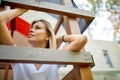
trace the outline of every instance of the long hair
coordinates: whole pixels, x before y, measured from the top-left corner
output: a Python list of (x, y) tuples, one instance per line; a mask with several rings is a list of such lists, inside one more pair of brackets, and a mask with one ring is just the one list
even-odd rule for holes
[(32, 26), (37, 22), (43, 22), (46, 26), (47, 33), (50, 37), (49, 40), (47, 47), (48, 48), (52, 49), (56, 49), (56, 40), (55, 35), (50, 23), (47, 21), (43, 19), (39, 19), (41, 20), (36, 20), (32, 22), (31, 26)]

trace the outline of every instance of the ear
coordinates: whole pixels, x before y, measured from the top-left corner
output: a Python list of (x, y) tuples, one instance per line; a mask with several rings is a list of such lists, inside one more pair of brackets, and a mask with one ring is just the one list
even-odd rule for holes
[(47, 37), (46, 40), (49, 40), (49, 37)]
[(51, 36), (49, 35), (47, 35), (46, 40), (49, 40)]

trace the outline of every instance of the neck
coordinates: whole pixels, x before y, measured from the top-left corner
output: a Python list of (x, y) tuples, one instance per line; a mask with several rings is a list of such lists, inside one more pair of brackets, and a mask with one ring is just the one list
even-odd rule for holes
[(47, 41), (45, 42), (28, 42), (30, 43), (32, 47), (42, 48), (46, 48), (48, 42)]

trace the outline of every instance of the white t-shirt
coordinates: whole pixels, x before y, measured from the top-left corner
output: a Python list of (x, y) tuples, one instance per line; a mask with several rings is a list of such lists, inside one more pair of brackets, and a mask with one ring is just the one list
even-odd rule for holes
[[(49, 64), (42, 64), (40, 68), (38, 70), (34, 64), (19, 63), (11, 63), (11, 64), (13, 71), (14, 80), (60, 80), (58, 72), (58, 69), (62, 66), (64, 65)], [(60, 48), (61, 49), (66, 45), (63, 43)]]
[(38, 70), (34, 64), (19, 63), (13, 63), (15, 64), (11, 64), (13, 69), (14, 76), (14, 80), (60, 80), (59, 77), (58, 70), (59, 66), (57, 65), (46, 64), (42, 64), (42, 65)]

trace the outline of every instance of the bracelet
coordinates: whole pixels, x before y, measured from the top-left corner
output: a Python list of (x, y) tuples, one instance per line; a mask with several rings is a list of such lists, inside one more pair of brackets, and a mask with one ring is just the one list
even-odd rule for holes
[(62, 36), (62, 41), (65, 42), (66, 42), (64, 39), (65, 35)]

